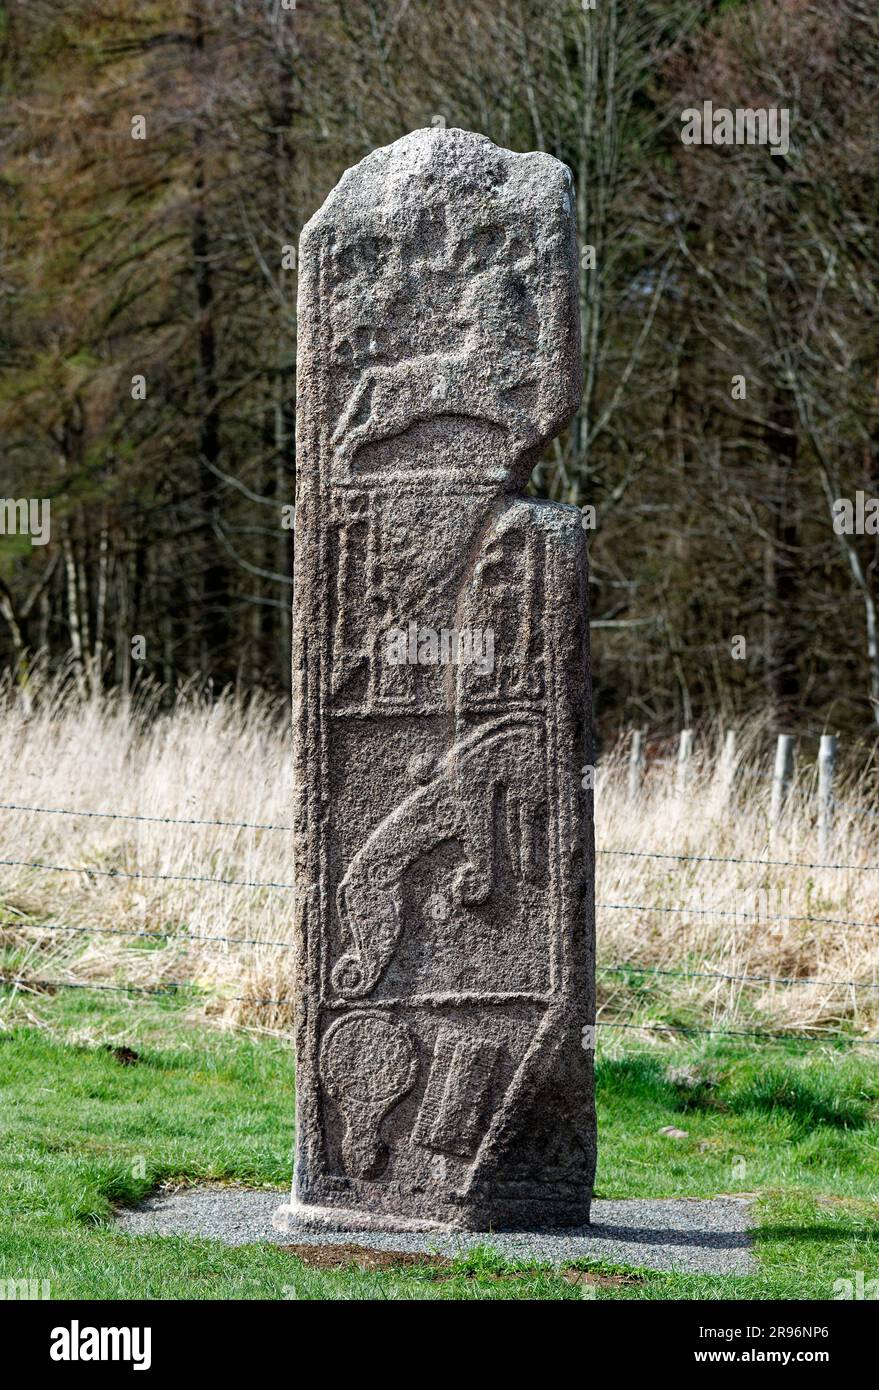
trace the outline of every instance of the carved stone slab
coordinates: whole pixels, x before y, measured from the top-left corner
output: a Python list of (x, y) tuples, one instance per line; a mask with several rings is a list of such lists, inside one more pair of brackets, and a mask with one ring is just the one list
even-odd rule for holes
[(582, 771), (591, 761), (585, 537), (578, 511), (521, 495), (537, 458), (575, 411), (580, 390), (577, 266), (570, 174), (547, 154), (513, 154), (468, 131), (415, 131), (350, 168), (302, 234), (300, 261), (294, 671), (298, 970), (296, 1157), (292, 1214), (340, 1226), (446, 1224), (471, 1229), (571, 1225), (587, 1221), (596, 1159), (591, 1040), (594, 962), (592, 804)]

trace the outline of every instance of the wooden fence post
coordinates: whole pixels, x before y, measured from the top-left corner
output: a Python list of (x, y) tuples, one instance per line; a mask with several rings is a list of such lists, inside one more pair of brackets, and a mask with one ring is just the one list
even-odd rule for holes
[(818, 823), (819, 857), (826, 858), (830, 851), (833, 821), (833, 786), (837, 757), (837, 736), (825, 734), (821, 736), (818, 761)]

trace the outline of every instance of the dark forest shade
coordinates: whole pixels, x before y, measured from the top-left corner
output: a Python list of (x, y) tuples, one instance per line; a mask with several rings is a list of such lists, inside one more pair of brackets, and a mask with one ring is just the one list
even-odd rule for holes
[[(27, 653), (45, 647), (54, 666), (71, 661), (83, 684), (190, 679), (288, 693), (293, 553), (296, 247), (302, 224), (349, 165), (414, 128), (477, 129), (508, 149), (548, 151), (573, 169), (585, 392), (570, 426), (547, 449), (532, 483), (537, 494), (589, 508), (597, 728), (607, 737), (629, 722), (668, 731), (717, 712), (767, 711), (783, 730), (869, 733), (879, 709), (876, 536), (833, 530), (833, 500), (879, 496), (876, 306), (879, 19), (870, 0), (844, 0), (821, 9), (793, 0), (710, 6), (694, 0), (602, 0), (596, 8), (531, 0), (419, 3), (387, 10), (362, 0), (293, 9), (220, 0), (105, 7), (90, 0), (11, 0), (0, 31), (4, 171), (0, 194), (5, 287), (0, 318), (0, 499), (52, 499), (51, 542), (33, 547), (27, 534), (0, 535), (0, 664), (22, 671)], [(680, 113), (709, 99), (717, 106), (789, 108), (791, 149), (782, 159), (762, 147), (682, 145)]]

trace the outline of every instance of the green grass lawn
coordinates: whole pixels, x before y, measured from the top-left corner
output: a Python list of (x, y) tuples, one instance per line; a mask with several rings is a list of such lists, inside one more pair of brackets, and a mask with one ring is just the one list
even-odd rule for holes
[[(124, 998), (74, 991), (38, 1002), (40, 1028), (23, 1022), (0, 1032), (0, 1279), (49, 1279), (53, 1298), (580, 1299), (584, 1287), (547, 1268), (506, 1264), (488, 1248), (452, 1265), (382, 1271), (316, 1271), (271, 1246), (230, 1247), (204, 1239), (122, 1236), (109, 1223), (114, 1203), (137, 1200), (166, 1182), (218, 1181), (281, 1188), (289, 1184), (294, 1099), (291, 1049), (274, 1039), (205, 1031), (174, 999)], [(713, 1042), (704, 1047), (686, 1043), (656, 1050), (634, 1042), (624, 1054), (598, 1055), (600, 1154), (596, 1196), (611, 1198), (756, 1193), (758, 1272), (745, 1278), (639, 1272), (634, 1282), (587, 1286), (589, 1295), (599, 1299), (832, 1298), (835, 1279), (879, 1279), (879, 1069), (876, 1057), (846, 1049)], [(112, 1049), (126, 1046), (139, 1054), (127, 1064)], [(687, 1131), (685, 1139), (664, 1138), (661, 1126)], [(612, 1266), (590, 1266), (607, 1276)]]

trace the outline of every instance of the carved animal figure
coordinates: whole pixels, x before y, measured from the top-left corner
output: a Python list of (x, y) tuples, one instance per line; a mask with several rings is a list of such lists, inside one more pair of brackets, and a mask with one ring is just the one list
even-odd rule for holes
[(510, 860), (517, 878), (532, 882), (538, 877), (542, 848), (536, 844), (534, 828), (541, 820), (545, 741), (539, 721), (520, 718), (481, 729), (452, 748), (435, 777), (403, 801), (373, 832), (351, 862), (337, 890), (338, 915), (350, 944), (331, 972), (333, 988), (344, 998), (360, 998), (370, 993), (391, 960), (402, 930), (402, 876), (409, 865), (444, 841), (460, 840), (465, 860), (456, 873), (452, 894), (459, 905), (478, 906), (489, 898), (495, 881), (495, 788), (504, 787), (507, 793), (507, 836)]

